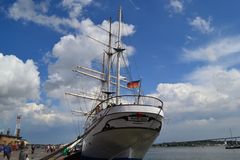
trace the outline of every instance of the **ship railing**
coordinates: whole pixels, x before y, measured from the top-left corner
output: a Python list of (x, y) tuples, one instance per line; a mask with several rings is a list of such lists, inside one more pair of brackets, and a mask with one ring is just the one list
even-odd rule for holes
[[(100, 103), (92, 110), (90, 114), (95, 114), (106, 108), (113, 107), (121, 105), (134, 105), (143, 106), (156, 107), (162, 109), (163, 107), (163, 102), (159, 99), (155, 97), (150, 96), (138, 95), (120, 95), (122, 96), (117, 96), (109, 98), (105, 100)], [(116, 100), (118, 97), (118, 104), (116, 104)]]

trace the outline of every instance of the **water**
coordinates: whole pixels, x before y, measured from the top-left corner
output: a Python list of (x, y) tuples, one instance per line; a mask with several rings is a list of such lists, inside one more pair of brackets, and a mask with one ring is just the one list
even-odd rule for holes
[(240, 159), (240, 149), (232, 149), (228, 150), (223, 146), (213, 146), (211, 147), (161, 147), (151, 148), (145, 156), (144, 160), (236, 160)]
[[(223, 147), (225, 146), (220, 146), (216, 147), (171, 147), (167, 148), (163, 147), (155, 148), (151, 148), (146, 155), (144, 159), (145, 160), (239, 160), (240, 158), (240, 149), (237, 149), (227, 150)], [(36, 151), (32, 156), (31, 151), (30, 149), (26, 151), (29, 155), (31, 160), (38, 160), (43, 157), (47, 154), (44, 150), (45, 149), (36, 149)], [(11, 156), (11, 160), (18, 160), (19, 151), (14, 151)], [(0, 160), (2, 160), (3, 154), (2, 156), (2, 152), (0, 152)]]

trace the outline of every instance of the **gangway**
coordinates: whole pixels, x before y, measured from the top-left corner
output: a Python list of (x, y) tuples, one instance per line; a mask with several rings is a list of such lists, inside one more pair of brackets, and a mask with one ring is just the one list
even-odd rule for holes
[(79, 136), (77, 139), (61, 148), (50, 154), (40, 159), (41, 160), (56, 160), (65, 156), (66, 156), (65, 153), (66, 155), (66, 150), (69, 154), (72, 150), (73, 152), (74, 147), (78, 144), (82, 142), (83, 138), (86, 135), (82, 134), (84, 135)]

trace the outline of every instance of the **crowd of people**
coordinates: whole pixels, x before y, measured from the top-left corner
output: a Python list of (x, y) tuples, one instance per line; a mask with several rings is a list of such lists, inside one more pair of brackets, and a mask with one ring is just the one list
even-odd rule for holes
[(11, 144), (7, 144), (7, 146), (5, 143), (4, 145), (0, 145), (0, 152), (3, 152), (3, 158), (9, 160), (10, 160), (11, 156), (12, 150)]
[[(26, 145), (23, 140), (18, 144), (16, 144), (12, 145), (11, 143), (7, 144), (0, 144), (0, 153), (2, 153), (3, 159), (4, 160), (11, 160), (11, 156), (13, 152), (14, 151), (18, 151), (17, 153), (18, 157), (18, 160), (29, 160), (35, 153), (35, 149), (38, 148), (44, 149), (45, 153), (48, 154), (49, 154), (57, 150), (60, 146), (58, 145), (50, 145), (52, 144), (44, 145)], [(16, 152), (14, 154), (14, 160), (16, 157)], [(2, 157), (0, 157), (0, 160), (2, 160)]]
[[(11, 145), (11, 143), (7, 144), (6, 144), (1, 145), (0, 143), (0, 154), (2, 151), (3, 155), (3, 160), (9, 160), (11, 159), (11, 155), (13, 150), (17, 150), (15, 151), (19, 150), (19, 160), (29, 160), (29, 156), (26, 151), (27, 149), (25, 144), (24, 141), (21, 141), (20, 144), (16, 145), (18, 146), (14, 145)], [(35, 145), (31, 145), (31, 153), (34, 154), (35, 149)]]
[(51, 153), (55, 151), (56, 150), (56, 146), (54, 145), (47, 145), (45, 148), (46, 153), (47, 152), (51, 152)]

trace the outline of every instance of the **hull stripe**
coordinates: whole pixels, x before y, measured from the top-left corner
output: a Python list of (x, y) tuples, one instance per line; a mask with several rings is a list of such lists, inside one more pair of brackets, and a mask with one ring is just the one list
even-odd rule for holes
[(107, 130), (104, 130), (100, 132), (94, 134), (93, 136), (96, 136), (98, 134), (109, 131), (113, 130), (117, 130), (130, 129), (137, 129), (150, 130), (158, 132), (160, 132), (161, 128), (161, 125), (159, 129), (155, 129), (142, 127), (127, 127), (115, 128), (111, 128)]

